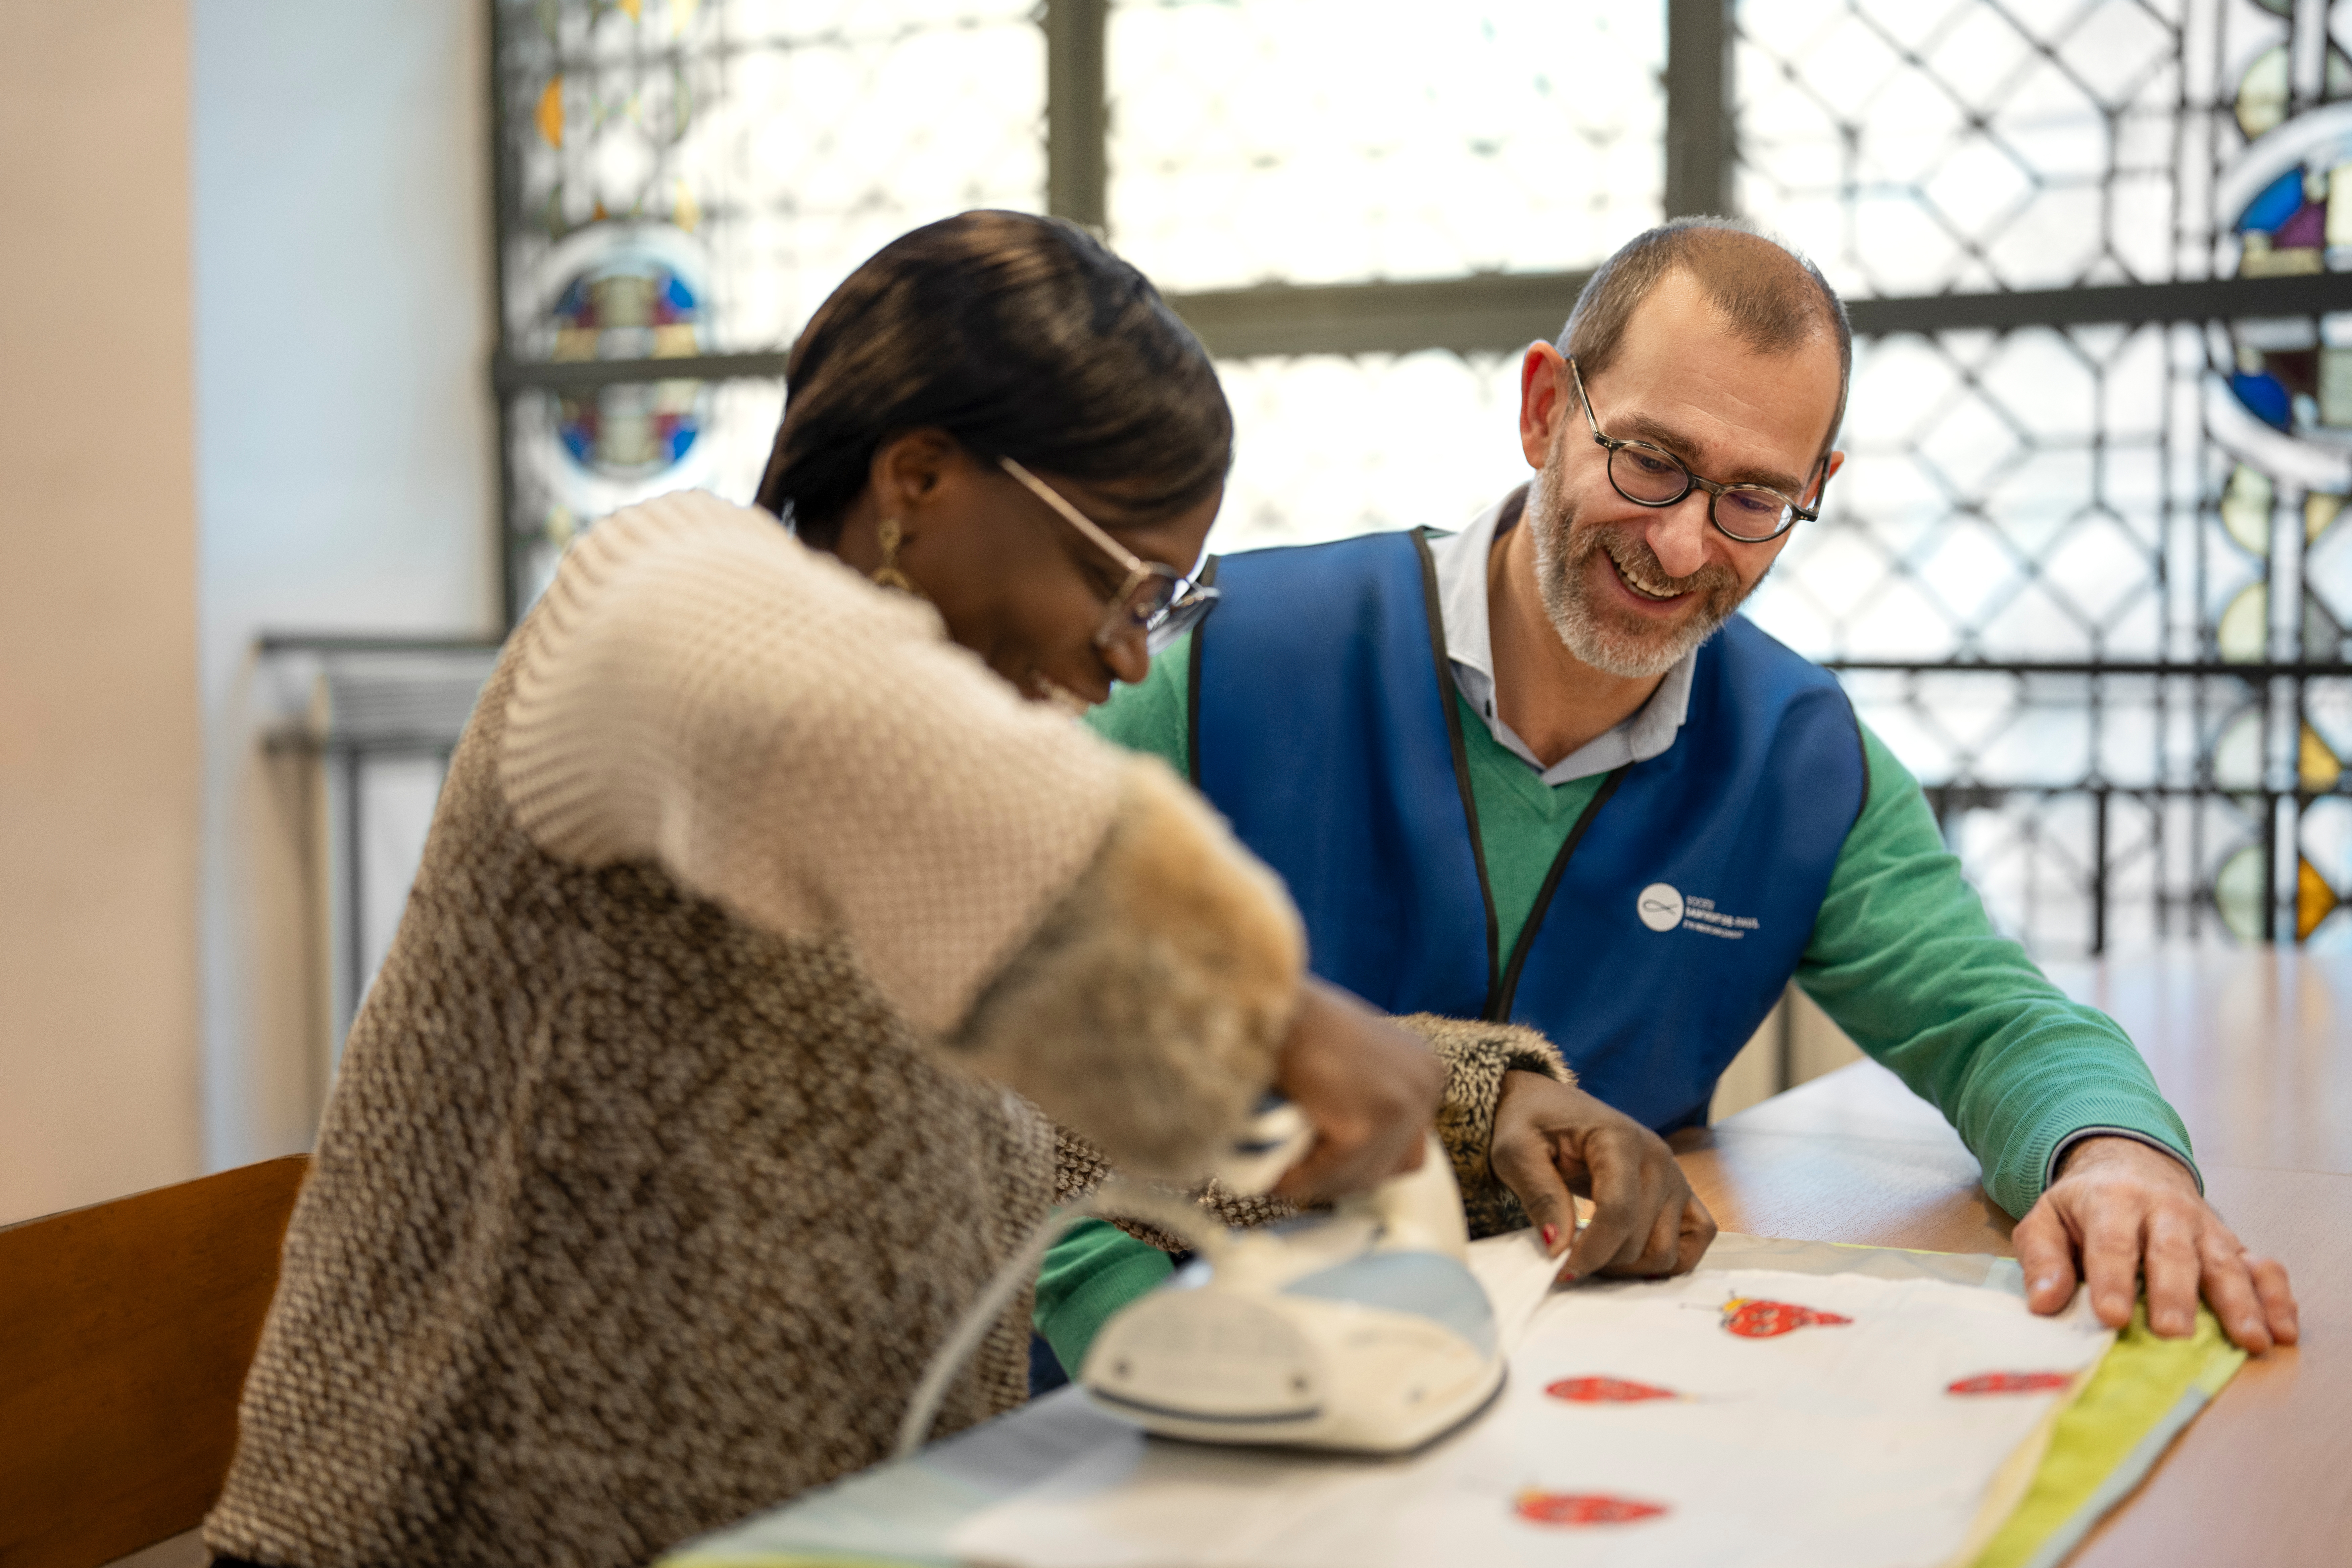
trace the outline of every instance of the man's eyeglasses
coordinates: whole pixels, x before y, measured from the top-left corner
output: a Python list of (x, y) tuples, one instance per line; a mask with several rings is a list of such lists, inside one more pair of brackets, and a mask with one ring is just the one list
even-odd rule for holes
[(1140, 630), (1148, 654), (1156, 655), (1202, 621), (1220, 597), (1217, 589), (1191, 581), (1168, 565), (1139, 558), (1014, 459), (1000, 456), (999, 467), (1045, 503), (1127, 574), (1120, 586), (1109, 598), (1093, 641), (1103, 649)]
[(1679, 502), (1696, 488), (1708, 493), (1708, 520), (1724, 534), (1739, 542), (1763, 542), (1777, 538), (1800, 521), (1816, 521), (1819, 508), (1808, 510), (1775, 489), (1753, 484), (1723, 485), (1695, 476), (1677, 458), (1652, 444), (1610, 437), (1601, 432), (1573, 358), (1568, 362), (1595, 442), (1606, 449), (1608, 471), (1612, 487), (1628, 501), (1648, 508), (1667, 508)]

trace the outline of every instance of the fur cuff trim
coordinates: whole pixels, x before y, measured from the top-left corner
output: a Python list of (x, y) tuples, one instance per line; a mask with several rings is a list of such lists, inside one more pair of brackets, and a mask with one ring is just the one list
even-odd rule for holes
[(1154, 1178), (1198, 1175), (1235, 1131), (1274, 1076), (1278, 1048), (1295, 1013), (1304, 960), (1304, 931), (1280, 881), (1244, 848), (1206, 805), (1155, 758), (1129, 759), (1116, 820), (1095, 858), (1027, 943), (989, 985), (951, 1045), (972, 1067), (1022, 1091), (1057, 1119), (1083, 1131), (1129, 1172)]
[(1515, 1069), (1539, 1073), (1572, 1086), (1576, 1078), (1544, 1035), (1520, 1025), (1447, 1018), (1421, 1013), (1394, 1019), (1400, 1026), (1423, 1037), (1447, 1068), (1447, 1089), (1435, 1128), (1453, 1164), (1474, 1239), (1522, 1227), (1529, 1223), (1517, 1196), (1494, 1175), (1489, 1159), (1493, 1125), (1506, 1072)]

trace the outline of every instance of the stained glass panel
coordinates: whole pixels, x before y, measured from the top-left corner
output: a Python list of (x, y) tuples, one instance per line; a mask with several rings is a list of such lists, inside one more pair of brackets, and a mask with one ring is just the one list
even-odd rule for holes
[[(1807, 653), (1843, 663), (1858, 706), (1916, 770), (2000, 920), (2050, 953), (2200, 931), (2352, 944), (2351, 685), (2352, 524), (2352, 313), (2315, 316), (2306, 313), (2202, 322), (1885, 332), (1860, 344), (1844, 471), (1753, 604), (1757, 618)], [(2352, 272), (2352, 0), (2082, 0), (2037, 8), (1985, 0), (1740, 0), (1731, 7), (1732, 201), (1812, 252), (1854, 299)], [(499, 0), (505, 351), (526, 363), (674, 358), (781, 348), (849, 267), (908, 226), (976, 204), (1036, 207), (1045, 193), (1045, 10), (981, 0)], [(1590, 264), (1660, 214), (1666, 134), (1664, 6), (1517, 1), (1415, 13), (1411, 29), (1341, 25), (1314, 0), (1109, 0), (1107, 210), (1113, 241), (1171, 290), (1554, 270)], [(1426, 522), (1454, 526), (1526, 474), (1514, 437), (1515, 355), (1435, 349), (1350, 356), (1276, 353), (1221, 365), (1238, 418), (1237, 466), (1212, 547), (1227, 550)], [(509, 400), (510, 514), (526, 596), (583, 521), (639, 496), (693, 483), (748, 496), (782, 401), (775, 381), (681, 376), (597, 389), (523, 391)]]
[[(1029, 5), (953, 0), (500, 0), (499, 64), (504, 192), (501, 229), (508, 353), (524, 362), (658, 358), (782, 349), (839, 279), (880, 245), (915, 225), (978, 205), (1036, 208), (1044, 187), (1044, 44)], [(509, 407), (515, 587), (522, 603), (536, 593), (562, 542), (586, 521), (650, 494), (697, 485), (748, 500), (782, 403), (775, 383), (675, 380), (519, 395)]]
[[(2200, 931), (2288, 939), (2343, 929), (2342, 733), (2313, 720), (2330, 684), (2304, 678), (2116, 673), (2115, 668), (2337, 665), (2347, 651), (2340, 602), (2352, 595), (2352, 545), (2336, 520), (2352, 485), (2352, 316), (1895, 335), (1859, 344), (1845, 468), (1821, 523), (1794, 541), (1754, 605), (1757, 617), (1808, 654), (1882, 667), (1848, 671), (1858, 708), (1920, 774), (1996, 916), (2044, 952), (2066, 952)], [(1816, 255), (1834, 281), (1860, 297), (2296, 274), (2352, 265), (2352, 64), (2325, 31), (2330, 7), (2280, 0), (2101, 0), (2040, 9), (1960, 0), (1745, 0), (1736, 10), (1740, 202)]]

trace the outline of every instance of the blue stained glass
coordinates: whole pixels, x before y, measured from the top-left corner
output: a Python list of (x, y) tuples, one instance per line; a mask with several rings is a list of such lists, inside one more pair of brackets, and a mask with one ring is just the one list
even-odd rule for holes
[(681, 424), (669, 437), (669, 447), (672, 463), (682, 461), (693, 446), (698, 435), (697, 427), (689, 424)]
[(2254, 197), (2240, 218), (2237, 226), (2241, 232), (2251, 230), (2267, 232), (2276, 229), (2292, 216), (2304, 201), (2305, 178), (2302, 167), (2298, 166), (2282, 174)]
[(674, 273), (667, 275), (665, 288), (665, 298), (672, 308), (682, 314), (690, 316), (698, 309), (692, 290)]
[(567, 420), (559, 424), (559, 435), (565, 447), (578, 462), (585, 466), (591, 461), (593, 442), (592, 429), (585, 422)]
[(2231, 376), (2230, 384), (2234, 395), (2251, 411), (2265, 422), (2281, 430), (2289, 430), (2291, 423), (2291, 397), (2285, 386), (2274, 376), (2267, 373), (2252, 374), (2238, 373)]

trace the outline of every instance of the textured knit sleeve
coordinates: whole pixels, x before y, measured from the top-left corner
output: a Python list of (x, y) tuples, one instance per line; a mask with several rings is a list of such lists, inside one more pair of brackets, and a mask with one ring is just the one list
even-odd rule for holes
[(1236, 1123), (1265, 1081), (1295, 999), (1302, 937), (1280, 887), (1160, 764), (1118, 752), (1056, 710), (1029, 702), (944, 634), (935, 612), (800, 545), (767, 515), (686, 492), (609, 518), (576, 545), (524, 629), (499, 776), (519, 824), (549, 853), (591, 866), (652, 858), (685, 888), (780, 934), (845, 930), (879, 990), (922, 1031), (1146, 1169), (1179, 1169)]
[(1420, 1014), (1397, 1017), (1397, 1025), (1423, 1037), (1447, 1068), (1446, 1092), (1436, 1120), (1436, 1130), (1454, 1171), (1473, 1238), (1524, 1228), (1528, 1221), (1517, 1195), (1493, 1173), (1490, 1159), (1493, 1127), (1506, 1073), (1514, 1070), (1534, 1072), (1573, 1087), (1576, 1079), (1552, 1043), (1536, 1030), (1518, 1025)]

